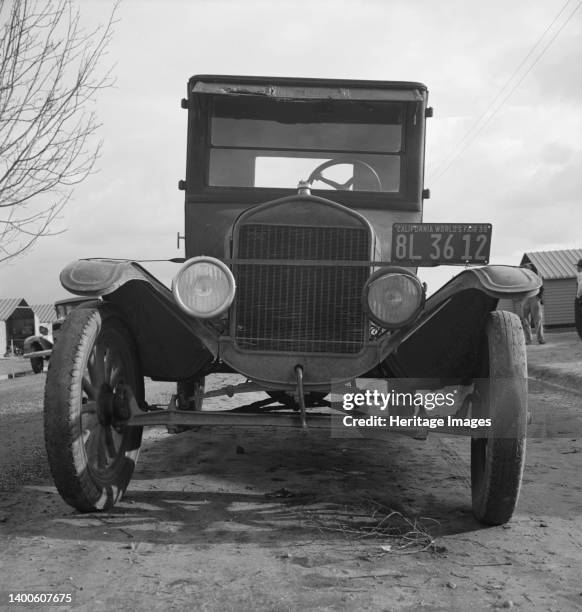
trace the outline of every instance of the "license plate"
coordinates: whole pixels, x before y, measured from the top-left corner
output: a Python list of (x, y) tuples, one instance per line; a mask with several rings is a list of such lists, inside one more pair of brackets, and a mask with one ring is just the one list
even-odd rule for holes
[(417, 266), (430, 266), (446, 264), (485, 264), (489, 262), (492, 229), (491, 224), (477, 223), (395, 223), (393, 226), (391, 262), (399, 264)]

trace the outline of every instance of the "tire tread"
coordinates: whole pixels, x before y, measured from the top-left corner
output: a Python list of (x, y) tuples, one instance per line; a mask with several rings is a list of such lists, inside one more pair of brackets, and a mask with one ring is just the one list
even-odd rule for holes
[[(499, 385), (495, 386), (494, 397), (491, 403), (494, 434), (487, 442), (490, 447), (488, 451), (488, 464), (485, 468), (485, 473), (489, 476), (483, 478), (483, 482), (473, 483), (473, 509), (477, 518), (485, 524), (498, 525), (505, 523), (510, 519), (515, 509), (519, 496), (524, 466), (526, 443), (525, 437), (527, 418), (527, 364), (523, 332), (519, 318), (515, 314), (504, 311), (491, 312), (487, 327), (489, 362), (489, 375), (491, 379), (512, 380), (512, 387), (499, 398)], [(477, 452), (477, 447), (484, 441), (472, 440), (472, 462)], [(506, 427), (515, 437), (501, 437), (498, 433), (505, 433)], [(525, 391), (520, 387), (523, 383)]]
[[(84, 460), (76, 440), (79, 433), (76, 421), (80, 417), (77, 408), (81, 403), (82, 393), (79, 378), (83, 376), (84, 360), (88, 345), (90, 351), (92, 340), (97, 337), (100, 328), (104, 321), (121, 323), (114, 310), (105, 305), (98, 307), (84, 305), (71, 312), (63, 325), (59, 341), (54, 350), (48, 367), (44, 404), (44, 421), (45, 443), (50, 469), (57, 489), (67, 503), (82, 512), (109, 509), (123, 494), (133, 471), (133, 466), (126, 465), (120, 479), (123, 484), (117, 492), (111, 491), (102, 504), (103, 492), (98, 490), (88, 469), (83, 469)], [(137, 442), (136, 457), (141, 437), (141, 428), (134, 428)], [(143, 393), (143, 386), (136, 391)]]

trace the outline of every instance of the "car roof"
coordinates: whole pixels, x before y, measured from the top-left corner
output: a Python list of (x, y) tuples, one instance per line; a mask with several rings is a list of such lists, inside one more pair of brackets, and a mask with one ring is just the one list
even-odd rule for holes
[(190, 77), (190, 82), (202, 81), (210, 81), (218, 83), (230, 82), (234, 81), (243, 83), (254, 84), (269, 84), (317, 86), (318, 85), (354, 87), (368, 87), (384, 89), (418, 88), (426, 90), (428, 88), (423, 83), (408, 81), (367, 80), (349, 79), (339, 79), (317, 78), (261, 76), (227, 75), (215, 75), (201, 74)]
[(400, 100), (415, 101), (426, 99), (428, 88), (420, 82), (307, 78), (227, 75), (202, 75), (192, 76), (189, 80), (189, 93), (196, 94), (245, 95), (278, 98), (311, 99), (360, 100)]

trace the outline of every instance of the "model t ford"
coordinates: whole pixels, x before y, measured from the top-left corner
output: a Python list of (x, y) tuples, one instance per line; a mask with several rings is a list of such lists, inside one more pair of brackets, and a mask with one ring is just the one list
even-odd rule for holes
[[(518, 496), (524, 459), (527, 412), (526, 364), (523, 335), (518, 317), (495, 309), (500, 297), (524, 297), (538, 291), (539, 279), (525, 269), (487, 265), (492, 227), (478, 219), (443, 225), (422, 223), (425, 121), (431, 115), (425, 86), (419, 83), (210, 76), (191, 77), (182, 107), (188, 110), (188, 143), (186, 177), (179, 185), (185, 192), (185, 260), (169, 289), (135, 262), (99, 259), (77, 261), (63, 270), (60, 282), (72, 293), (101, 300), (79, 306), (68, 317), (50, 363), (46, 389), (45, 422), (48, 456), (57, 488), (67, 502), (83, 512), (111, 508), (128, 486), (139, 449), (143, 426), (164, 424), (175, 430), (200, 425), (329, 427), (332, 414), (348, 410), (333, 402), (328, 410), (316, 410), (336, 382), (356, 389), (363, 379), (410, 381), (410, 389), (437, 390), (452, 385), (463, 391), (455, 416), (481, 418), (489, 426), (471, 437), (472, 500), (477, 519), (495, 525), (510, 519)], [(242, 373), (248, 382), (212, 394), (264, 390), (275, 404), (257, 411), (204, 411), (204, 378), (219, 372)], [(417, 267), (442, 264), (464, 264), (466, 268), (427, 300)], [(149, 406), (144, 395), (144, 377), (177, 383), (169, 406)], [(428, 407), (414, 405), (414, 415), (427, 414)]]

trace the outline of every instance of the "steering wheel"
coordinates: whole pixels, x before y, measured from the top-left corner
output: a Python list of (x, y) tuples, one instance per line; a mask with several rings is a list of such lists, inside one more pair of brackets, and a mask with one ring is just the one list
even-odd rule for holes
[(354, 184), (354, 178), (353, 176), (344, 183), (339, 183), (323, 176), (322, 171), (330, 167), (347, 163), (351, 163), (367, 169), (373, 176), (377, 183), (378, 191), (382, 191), (382, 186), (381, 181), (377, 173), (372, 166), (365, 162), (356, 158), (344, 157), (327, 161), (319, 165), (312, 171), (307, 180), (307, 183), (311, 186), (314, 181), (318, 180), (338, 190), (347, 190)]

